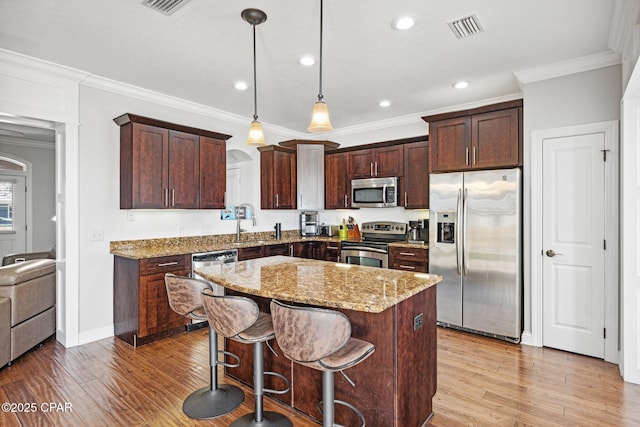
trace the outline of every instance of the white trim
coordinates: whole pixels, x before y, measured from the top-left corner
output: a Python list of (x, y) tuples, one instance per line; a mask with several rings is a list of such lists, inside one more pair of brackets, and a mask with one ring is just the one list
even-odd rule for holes
[(606, 67), (621, 64), (621, 59), (618, 53), (611, 50), (607, 50), (596, 54), (585, 56), (532, 69), (514, 72), (514, 75), (521, 86), (534, 82), (560, 77), (577, 73)]
[(0, 137), (0, 144), (4, 144), (25, 147), (37, 148), (44, 149), (55, 150), (55, 143), (52, 143), (40, 141), (13, 138), (9, 137)]
[(605, 149), (610, 149), (605, 166), (605, 212), (607, 249), (605, 255), (605, 326), (607, 330), (607, 337), (605, 341), (605, 360), (614, 363), (618, 362), (619, 313), (618, 308), (619, 295), (618, 252), (619, 243), (618, 216), (618, 162), (619, 154), (618, 121), (608, 121), (551, 129), (532, 131), (531, 136), (531, 256), (531, 345), (542, 346), (543, 342), (542, 263), (542, 182), (543, 140), (550, 138), (556, 138), (584, 134), (605, 133)]
[(25, 164), (26, 171), (4, 170), (0, 170), (3, 175), (25, 176), (25, 183), (27, 190), (25, 196), (25, 206), (26, 214), (25, 221), (27, 229), (25, 238), (26, 248), (26, 252), (29, 252), (33, 250), (33, 206), (32, 163), (20, 157), (8, 153), (0, 152), (0, 157), (4, 157)]
[(112, 337), (114, 336), (114, 325), (108, 326), (80, 333), (78, 345), (81, 345)]

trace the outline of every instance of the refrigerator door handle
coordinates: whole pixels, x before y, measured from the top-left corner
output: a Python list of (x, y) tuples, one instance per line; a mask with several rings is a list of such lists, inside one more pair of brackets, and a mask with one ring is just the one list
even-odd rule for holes
[(463, 248), (462, 256), (463, 274), (468, 276), (467, 247), (467, 214), (468, 204), (467, 200), (468, 196), (468, 191), (465, 187), (462, 201), (463, 211), (462, 215), (463, 219), (463, 240), (462, 244)]
[(457, 272), (460, 277), (462, 273), (461, 270), (460, 248), (461, 250), (460, 238), (461, 236), (460, 231), (461, 195), (461, 189), (458, 189), (458, 194), (456, 202), (456, 220), (457, 224), (455, 234), (456, 234), (455, 239), (456, 263)]

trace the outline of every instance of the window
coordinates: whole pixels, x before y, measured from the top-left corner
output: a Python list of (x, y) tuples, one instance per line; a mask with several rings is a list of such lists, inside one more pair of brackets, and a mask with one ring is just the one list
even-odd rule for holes
[(16, 186), (15, 182), (8, 182), (0, 182), (0, 232), (14, 231), (14, 220), (13, 216), (14, 206), (14, 195)]

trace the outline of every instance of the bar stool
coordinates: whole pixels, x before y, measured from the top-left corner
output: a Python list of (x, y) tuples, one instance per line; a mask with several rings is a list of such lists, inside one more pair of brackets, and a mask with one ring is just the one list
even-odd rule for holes
[[(282, 414), (263, 410), (263, 392), (278, 394), (283, 394), (289, 391), (289, 382), (285, 376), (275, 372), (264, 372), (263, 344), (274, 337), (273, 325), (270, 314), (260, 312), (257, 303), (249, 298), (238, 296), (224, 296), (216, 295), (209, 288), (202, 291), (204, 307), (209, 319), (210, 324), (220, 335), (238, 342), (248, 344), (253, 344), (254, 351), (253, 366), (253, 373), (255, 400), (255, 412), (246, 415), (231, 423), (232, 427), (258, 426), (263, 427), (293, 427), (292, 422)], [(287, 388), (283, 390), (264, 389), (264, 375), (273, 375), (279, 377), (287, 383)]]
[[(215, 331), (209, 325), (209, 354), (210, 376), (209, 386), (195, 391), (186, 398), (183, 404), (183, 412), (190, 417), (196, 419), (206, 419), (218, 417), (228, 413), (237, 408), (244, 401), (244, 393), (240, 388), (232, 385), (224, 384), (218, 385), (217, 365), (228, 366), (238, 366), (219, 361), (218, 354), (230, 354), (224, 351), (218, 351), (218, 337)], [(165, 281), (170, 307), (177, 313), (194, 320), (208, 320), (203, 305), (201, 292), (205, 289), (212, 289), (211, 283), (205, 281), (166, 273)]]
[(356, 385), (341, 371), (360, 363), (375, 351), (375, 346), (369, 342), (351, 337), (351, 323), (343, 313), (333, 310), (309, 307), (300, 307), (284, 304), (273, 299), (270, 305), (276, 340), (286, 357), (295, 362), (322, 372), (322, 400), (318, 405), (323, 417), (323, 427), (334, 427), (334, 402), (347, 407), (354, 411), (361, 421), (361, 427), (366, 425), (363, 414), (351, 404), (334, 398), (334, 372), (341, 372), (351, 384)]

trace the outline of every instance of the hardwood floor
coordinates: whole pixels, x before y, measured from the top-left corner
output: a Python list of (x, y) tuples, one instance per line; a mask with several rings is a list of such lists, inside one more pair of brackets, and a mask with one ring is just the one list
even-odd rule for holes
[[(120, 340), (112, 338), (66, 350), (53, 339), (19, 359), (13, 365), (0, 370), (0, 403), (35, 404), (36, 412), (0, 412), (0, 426), (193, 426), (198, 425), (227, 426), (237, 417), (253, 410), (253, 396), (249, 388), (242, 386), (246, 395), (244, 404), (230, 415), (207, 421), (192, 420), (182, 413), (182, 401), (190, 392), (207, 384), (208, 374), (207, 334), (205, 329), (161, 340), (135, 349)], [(560, 351), (508, 344), (492, 339), (440, 328), (438, 332), (438, 391), (434, 400), (434, 414), (430, 426), (640, 426), (640, 386), (624, 383), (619, 376), (618, 366), (599, 360)], [(296, 426), (305, 427), (319, 425), (269, 399), (265, 399), (265, 409), (285, 413)]]

